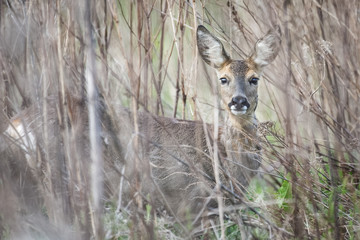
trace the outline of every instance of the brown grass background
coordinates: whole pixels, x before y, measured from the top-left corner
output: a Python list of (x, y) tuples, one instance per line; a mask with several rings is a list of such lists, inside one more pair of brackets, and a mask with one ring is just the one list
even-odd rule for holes
[[(113, 157), (104, 155), (98, 146), (104, 137), (98, 131), (93, 137), (87, 138), (88, 122), (93, 122), (91, 132), (106, 126), (99, 116), (88, 120), (87, 113), (91, 107), (101, 112), (100, 102), (107, 107), (107, 114), (114, 124), (121, 124), (121, 116), (116, 115), (116, 109), (121, 106), (147, 111), (163, 116), (202, 120), (212, 123), (217, 80), (215, 73), (202, 62), (197, 52), (195, 30), (201, 23), (222, 40), (226, 49), (233, 58), (244, 58), (250, 54), (256, 41), (275, 25), (280, 25), (282, 32), (282, 48), (277, 58), (265, 71), (259, 87), (259, 104), (257, 115), (262, 124), (263, 162), (260, 179), (249, 188), (247, 199), (243, 199), (251, 209), (244, 207), (226, 217), (226, 233), (228, 239), (289, 239), (293, 238), (328, 239), (359, 239), (360, 191), (359, 187), (360, 131), (360, 2), (356, 0), (258, 1), (193, 1), (169, 0), (39, 1), (1, 0), (0, 5), (0, 77), (1, 132), (5, 129), (12, 117), (25, 112), (30, 116), (38, 116), (37, 126), (38, 151), (32, 154), (32, 160), (27, 162), (22, 154), (17, 153), (4, 136), (0, 139), (0, 239), (124, 239), (151, 238), (170, 239), (187, 238), (172, 221), (151, 211), (152, 223), (144, 222), (145, 228), (138, 232), (138, 219), (116, 210), (116, 200), (105, 198), (106, 186), (103, 181), (102, 161)], [(216, 223), (205, 228), (199, 237), (217, 239), (220, 227)], [(95, 86), (94, 101), (89, 100), (89, 86)], [(57, 122), (55, 130), (50, 122)]]

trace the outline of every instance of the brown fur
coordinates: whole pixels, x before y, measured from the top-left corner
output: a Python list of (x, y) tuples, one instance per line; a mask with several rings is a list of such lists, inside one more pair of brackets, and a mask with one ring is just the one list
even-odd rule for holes
[[(234, 191), (238, 194), (248, 185), (251, 178), (255, 176), (261, 162), (260, 147), (257, 137), (257, 121), (255, 115), (255, 111), (257, 104), (257, 85), (250, 84), (251, 79), (260, 77), (264, 66), (275, 58), (279, 49), (280, 37), (278, 29), (271, 32), (255, 45), (255, 51), (250, 58), (243, 60), (231, 60), (220, 41), (206, 30), (203, 26), (199, 26), (197, 33), (197, 42), (200, 54), (205, 62), (214, 67), (217, 72), (218, 78), (226, 78), (229, 82), (221, 85), (221, 99), (227, 114), (224, 126), (220, 127), (220, 133), (218, 139), (213, 139), (214, 126), (197, 121), (188, 121), (156, 116), (145, 112), (137, 114), (139, 133), (134, 133), (134, 114), (126, 109), (119, 109), (117, 115), (121, 120), (117, 124), (120, 128), (115, 130), (110, 121), (105, 120), (104, 147), (106, 159), (105, 166), (105, 179), (108, 184), (107, 192), (118, 197), (119, 184), (122, 176), (125, 180), (121, 191), (124, 207), (138, 194), (158, 208), (163, 207), (182, 220), (195, 218), (205, 206), (216, 206), (214, 191), (215, 182), (214, 177), (213, 161), (214, 155), (213, 148), (215, 141), (219, 147), (220, 171), (220, 179), (223, 186)], [(30, 119), (20, 116), (22, 120), (14, 119), (13, 124), (14, 128), (25, 123), (28, 133), (33, 133), (36, 140), (33, 147), (18, 143), (23, 148), (27, 148), (30, 153), (26, 157), (29, 165), (32, 169), (36, 168), (37, 163), (33, 162), (35, 152), (44, 145), (55, 149), (53, 158), (63, 159), (59, 143), (55, 141), (54, 144), (44, 144), (40, 139), (42, 128), (31, 123), (42, 117), (34, 116)], [(81, 126), (87, 122), (81, 119), (82, 112), (76, 110), (77, 104), (82, 110), (83, 104), (68, 102), (68, 116), (73, 128), (78, 127), (85, 134), (88, 128)], [(55, 127), (61, 119), (57, 117), (58, 109), (53, 106), (51, 116), (48, 120), (48, 127), (50, 135), (48, 139), (53, 139), (55, 135), (60, 133), (59, 126)], [(10, 125), (6, 132), (8, 137), (18, 140), (18, 136)], [(79, 140), (74, 136), (74, 145), (70, 149), (77, 146), (84, 148), (84, 154), (86, 146), (81, 145), (87, 141)], [(236, 97), (246, 100), (244, 106), (233, 103)], [(137, 184), (137, 177), (140, 173), (140, 183)], [(137, 137), (139, 141), (139, 145), (134, 144)], [(247, 111), (241, 110), (245, 106)], [(225, 195), (226, 199), (232, 195)]]
[[(195, 217), (207, 202), (214, 206), (214, 185), (213, 152), (212, 148), (214, 143), (212, 126), (201, 122), (180, 120), (155, 116), (149, 113), (139, 113), (139, 130), (140, 148), (135, 152), (131, 141), (135, 138), (132, 126), (132, 113), (126, 111), (119, 115), (127, 116), (126, 125), (120, 126), (121, 146), (127, 145), (124, 158), (126, 167), (125, 175), (127, 179), (131, 179), (138, 170), (142, 173), (150, 172), (151, 176), (144, 176), (142, 188), (144, 196), (149, 196), (159, 206), (166, 206), (169, 210), (182, 219), (190, 216)], [(220, 41), (209, 33), (204, 27), (200, 26), (198, 30), (198, 45), (200, 54), (205, 62), (216, 69), (219, 78), (226, 77), (230, 82), (221, 86), (221, 98), (228, 115), (225, 126), (220, 128), (220, 135), (217, 141), (220, 151), (219, 155), (221, 164), (220, 175), (223, 186), (234, 189), (238, 193), (247, 186), (251, 178), (255, 175), (261, 163), (260, 148), (257, 137), (257, 121), (255, 115), (255, 111), (257, 103), (257, 86), (249, 83), (252, 77), (260, 77), (264, 65), (259, 66), (255, 64), (255, 60), (251, 58), (244, 60), (230, 60)], [(245, 114), (235, 116), (228, 105), (234, 96), (242, 96), (246, 98), (250, 105)], [(277, 31), (267, 33), (277, 37), (270, 38), (276, 42), (268, 44), (277, 48), (269, 50), (274, 55), (268, 55), (266, 59), (262, 58), (263, 62), (269, 58), (269, 62), (275, 58), (279, 47), (280, 37)], [(140, 168), (134, 170), (134, 158), (136, 154), (142, 162)], [(126, 192), (134, 186), (134, 182), (129, 181)], [(147, 166), (150, 161), (150, 171), (141, 167)]]

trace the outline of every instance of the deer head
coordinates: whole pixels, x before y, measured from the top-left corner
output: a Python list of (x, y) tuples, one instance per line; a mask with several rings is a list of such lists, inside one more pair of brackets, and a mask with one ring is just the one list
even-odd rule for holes
[(197, 30), (197, 43), (200, 54), (203, 60), (215, 69), (221, 86), (221, 98), (230, 117), (231, 118), (239, 119), (249, 117), (253, 115), (257, 106), (258, 96), (258, 83), (264, 67), (273, 61), (277, 55), (280, 48), (280, 40), (281, 32), (278, 26), (274, 29), (269, 31), (262, 39), (258, 40), (255, 45), (253, 53), (246, 60), (234, 60), (229, 57), (219, 39), (212, 35), (204, 26), (200, 25)]

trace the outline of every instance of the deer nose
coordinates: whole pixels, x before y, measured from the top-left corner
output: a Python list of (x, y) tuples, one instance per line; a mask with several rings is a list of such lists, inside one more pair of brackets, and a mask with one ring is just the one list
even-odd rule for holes
[(250, 106), (250, 105), (246, 97), (238, 96), (234, 97), (233, 96), (231, 104), (234, 105), (236, 105), (241, 108), (241, 107), (246, 106), (248, 109)]

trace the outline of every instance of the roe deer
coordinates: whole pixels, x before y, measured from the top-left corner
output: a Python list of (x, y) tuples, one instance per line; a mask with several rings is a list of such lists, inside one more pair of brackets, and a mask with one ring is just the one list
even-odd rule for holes
[[(166, 206), (177, 216), (182, 217), (198, 213), (206, 203), (213, 204), (209, 197), (214, 197), (213, 164), (213, 126), (197, 121), (189, 121), (155, 116), (148, 113), (140, 113), (138, 117), (140, 146), (142, 150), (134, 152), (130, 139), (134, 136), (132, 130), (132, 113), (123, 110), (122, 118), (126, 116), (127, 120), (122, 122), (119, 132), (122, 146), (130, 146), (124, 150), (125, 168), (125, 176), (130, 179), (136, 171), (147, 171), (145, 166), (149, 161), (151, 170), (143, 188), (145, 196), (150, 193), (150, 198), (155, 201), (166, 202)], [(219, 147), (220, 171), (221, 184), (238, 192), (248, 185), (249, 181), (256, 173), (261, 164), (260, 147), (257, 137), (257, 120), (255, 115), (258, 99), (258, 82), (264, 67), (274, 60), (280, 48), (280, 29), (277, 27), (256, 43), (254, 51), (249, 58), (242, 60), (234, 60), (229, 57), (220, 41), (203, 26), (199, 26), (197, 30), (197, 45), (202, 59), (216, 70), (221, 91), (221, 99), (227, 114), (224, 127), (220, 127), (219, 137), (216, 141)], [(141, 159), (140, 168), (134, 169), (134, 159), (137, 155)], [(162, 193), (157, 195), (151, 194), (158, 191)], [(129, 125), (123, 124), (126, 121)]]
[[(105, 126), (103, 136), (110, 136), (104, 143), (104, 149), (106, 157), (105, 166), (105, 177), (110, 186), (111, 193), (118, 191), (120, 178), (124, 179), (121, 189), (122, 199), (126, 201), (132, 198), (135, 190), (140, 190), (140, 194), (148, 201), (158, 206), (163, 206), (176, 216), (182, 219), (197, 216), (205, 206), (209, 206), (213, 204), (215, 182), (213, 180), (213, 152), (212, 148), (215, 140), (219, 149), (220, 171), (221, 184), (238, 193), (248, 185), (249, 181), (256, 173), (261, 164), (260, 147), (257, 135), (257, 120), (255, 115), (258, 99), (258, 83), (264, 67), (274, 60), (280, 48), (280, 31), (278, 27), (270, 31), (255, 44), (254, 52), (246, 60), (234, 60), (228, 55), (219, 39), (214, 36), (203, 26), (199, 26), (197, 30), (197, 45), (202, 59), (208, 64), (215, 69), (218, 77), (217, 81), (221, 88), (220, 95), (227, 114), (224, 126), (220, 127), (218, 139), (213, 139), (213, 126), (199, 121), (190, 121), (156, 116), (145, 112), (139, 112), (137, 116), (138, 133), (133, 132), (134, 120), (134, 114), (127, 109), (120, 109), (118, 113), (119, 120), (117, 134)], [(38, 145), (37, 134), (32, 131), (31, 120), (23, 118), (21, 122), (16, 118), (4, 133), (16, 140), (28, 130), (27, 136), (20, 143), (23, 149)], [(142, 176), (140, 186), (134, 189), (135, 177), (139, 172)], [(29, 153), (24, 153), (32, 169), (37, 167), (31, 163)], [(135, 136), (138, 140), (138, 147), (134, 149), (133, 144)], [(51, 123), (56, 124), (56, 120)]]

